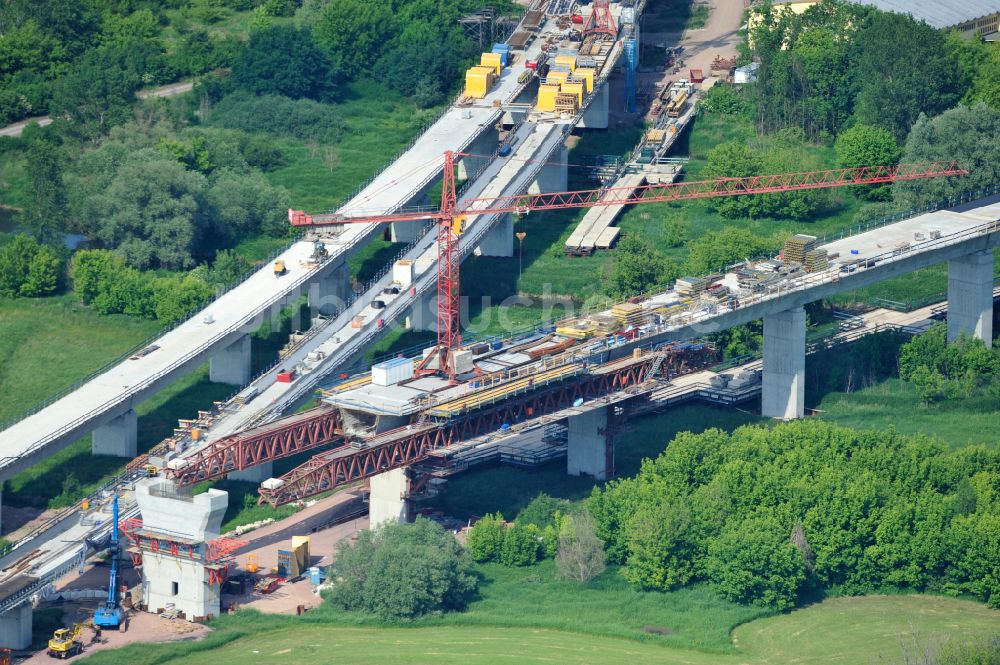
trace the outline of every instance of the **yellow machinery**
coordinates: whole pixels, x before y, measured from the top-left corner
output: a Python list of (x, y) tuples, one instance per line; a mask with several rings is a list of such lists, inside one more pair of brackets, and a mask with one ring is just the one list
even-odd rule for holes
[(53, 636), (48, 642), (48, 655), (56, 658), (65, 659), (76, 655), (83, 652), (83, 644), (81, 639), (84, 625), (79, 623), (70, 628), (62, 628), (54, 631)]
[(143, 467), (148, 477), (154, 477), (158, 476), (159, 472), (159, 468), (155, 465), (149, 464)]
[(277, 278), (285, 274), (286, 270), (285, 263), (283, 260), (276, 260), (273, 265), (274, 273)]

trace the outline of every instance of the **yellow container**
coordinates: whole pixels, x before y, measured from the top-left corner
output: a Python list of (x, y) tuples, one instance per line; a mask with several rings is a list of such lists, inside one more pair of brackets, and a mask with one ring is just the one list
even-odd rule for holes
[(584, 82), (564, 82), (561, 86), (561, 92), (566, 93), (573, 93), (576, 97), (576, 105), (577, 107), (581, 106), (584, 94)]
[(576, 67), (576, 56), (566, 55), (560, 55), (556, 57), (554, 63), (557, 66), (561, 65), (568, 66), (572, 72)]
[(545, 79), (546, 83), (553, 83), (560, 84), (568, 79), (571, 73), (564, 71), (556, 71), (550, 70)]
[(501, 54), (497, 53), (482, 53), (480, 65), (493, 68), (495, 75), (499, 76), (501, 72), (502, 66)]
[(586, 84), (586, 90), (588, 94), (593, 91), (595, 71), (594, 69), (581, 69), (583, 68), (574, 70), (574, 76), (583, 79)]
[(484, 98), (495, 80), (494, 70), (489, 67), (478, 66), (467, 70), (466, 79), (465, 95), (469, 97), (478, 98)]
[(553, 112), (555, 109), (555, 98), (560, 89), (558, 85), (545, 84), (541, 84), (539, 88), (536, 108), (540, 111), (547, 112)]

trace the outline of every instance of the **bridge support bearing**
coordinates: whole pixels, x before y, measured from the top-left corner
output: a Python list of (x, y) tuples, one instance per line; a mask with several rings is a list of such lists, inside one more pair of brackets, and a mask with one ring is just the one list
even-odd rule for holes
[(251, 341), (249, 335), (244, 335), (235, 342), (229, 346), (216, 352), (210, 359), (210, 382), (242, 386), (248, 383), (251, 378)]
[(480, 256), (511, 258), (514, 254), (514, 226), (512, 214), (504, 214), (491, 230), (485, 235), (481, 243), (475, 250), (475, 255)]
[(134, 458), (137, 454), (137, 413), (131, 409), (94, 430), (92, 434), (92, 454), (130, 458)]
[(769, 418), (795, 419), (803, 417), (804, 409), (806, 315), (803, 307), (800, 307), (764, 317), (763, 350), (762, 415)]
[(26, 602), (0, 616), (0, 646), (15, 650), (23, 650), (30, 647), (32, 634), (32, 605)]
[(952, 341), (964, 333), (982, 341), (988, 348), (992, 346), (993, 324), (993, 272), (994, 260), (992, 251), (987, 250), (970, 254), (964, 257), (948, 261), (948, 340)]
[(549, 163), (542, 167), (535, 181), (528, 186), (528, 194), (563, 192), (568, 190), (568, 149), (564, 146), (549, 157)]
[(596, 94), (590, 105), (584, 113), (578, 126), (582, 128), (601, 129), (606, 129), (609, 125), (609, 114), (610, 88), (611, 84), (608, 80)]
[[(219, 537), (223, 518), (228, 504), (228, 492), (213, 489), (193, 497), (178, 491), (171, 481), (160, 479), (149, 479), (136, 483), (136, 497), (142, 518), (144, 532), (161, 534), (164, 542), (179, 541), (204, 543)], [(172, 605), (190, 620), (196, 617), (219, 616), (221, 584), (212, 581), (204, 561), (197, 557), (191, 558), (184, 549), (174, 554), (165, 546), (154, 551), (142, 549), (142, 574), (143, 602), (151, 612)]]
[(588, 475), (597, 480), (607, 480), (607, 448), (610, 439), (606, 436), (608, 425), (608, 407), (601, 407), (568, 418), (567, 459), (567, 474), (576, 476)]
[(387, 522), (404, 522), (409, 520), (410, 502), (405, 498), (408, 494), (409, 484), (406, 467), (401, 467), (370, 477), (369, 520), (370, 529)]
[(332, 269), (328, 269), (322, 277), (309, 285), (308, 297), (309, 305), (313, 317), (319, 314), (327, 316), (334, 315), (344, 309), (347, 301), (352, 294), (350, 270), (345, 262)]
[(259, 483), (272, 477), (273, 473), (273, 462), (269, 461), (245, 470), (231, 472), (226, 476), (230, 480)]

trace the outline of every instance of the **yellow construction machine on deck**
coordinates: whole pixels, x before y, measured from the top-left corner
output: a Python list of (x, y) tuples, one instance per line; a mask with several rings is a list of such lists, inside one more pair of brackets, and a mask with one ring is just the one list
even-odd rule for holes
[(85, 624), (81, 623), (77, 623), (71, 628), (61, 628), (54, 631), (53, 636), (48, 642), (48, 652), (49, 657), (64, 659), (80, 654), (83, 650), (82, 634)]

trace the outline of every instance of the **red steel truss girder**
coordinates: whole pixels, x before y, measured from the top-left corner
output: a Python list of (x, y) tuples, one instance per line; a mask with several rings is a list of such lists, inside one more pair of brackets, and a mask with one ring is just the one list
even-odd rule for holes
[(343, 433), (339, 411), (327, 406), (321, 406), (263, 426), (220, 439), (188, 458), (185, 466), (171, 472), (179, 485), (189, 485), (203, 480), (221, 477), (231, 471), (244, 470), (269, 461), (286, 457), (330, 443)]
[[(645, 185), (637, 187), (617, 187), (553, 193), (511, 195), (497, 198), (464, 199), (455, 214), (478, 215), (527, 212), (569, 208), (586, 208), (617, 205), (688, 200), (728, 196), (749, 195), (845, 186), (880, 184), (903, 180), (929, 179), (937, 177), (967, 175), (968, 171), (958, 167), (955, 161), (886, 166), (847, 168), (822, 171)], [(421, 211), (357, 218), (332, 216), (314, 218), (298, 212), (293, 225), (392, 222), (438, 219), (442, 211)]]
[(409, 433), (402, 429), (400, 437), (389, 442), (362, 449), (345, 446), (314, 456), (310, 461), (286, 474), (282, 486), (272, 490), (260, 488), (261, 501), (276, 506), (302, 499), (396, 468), (420, 461), (431, 451), (498, 429), (503, 423), (511, 423), (567, 408), (577, 399), (592, 399), (642, 383), (656, 355), (649, 355), (638, 361), (622, 365), (607, 372), (582, 375), (553, 384), (533, 393), (518, 396), (460, 419), (449, 421), (437, 427)]

